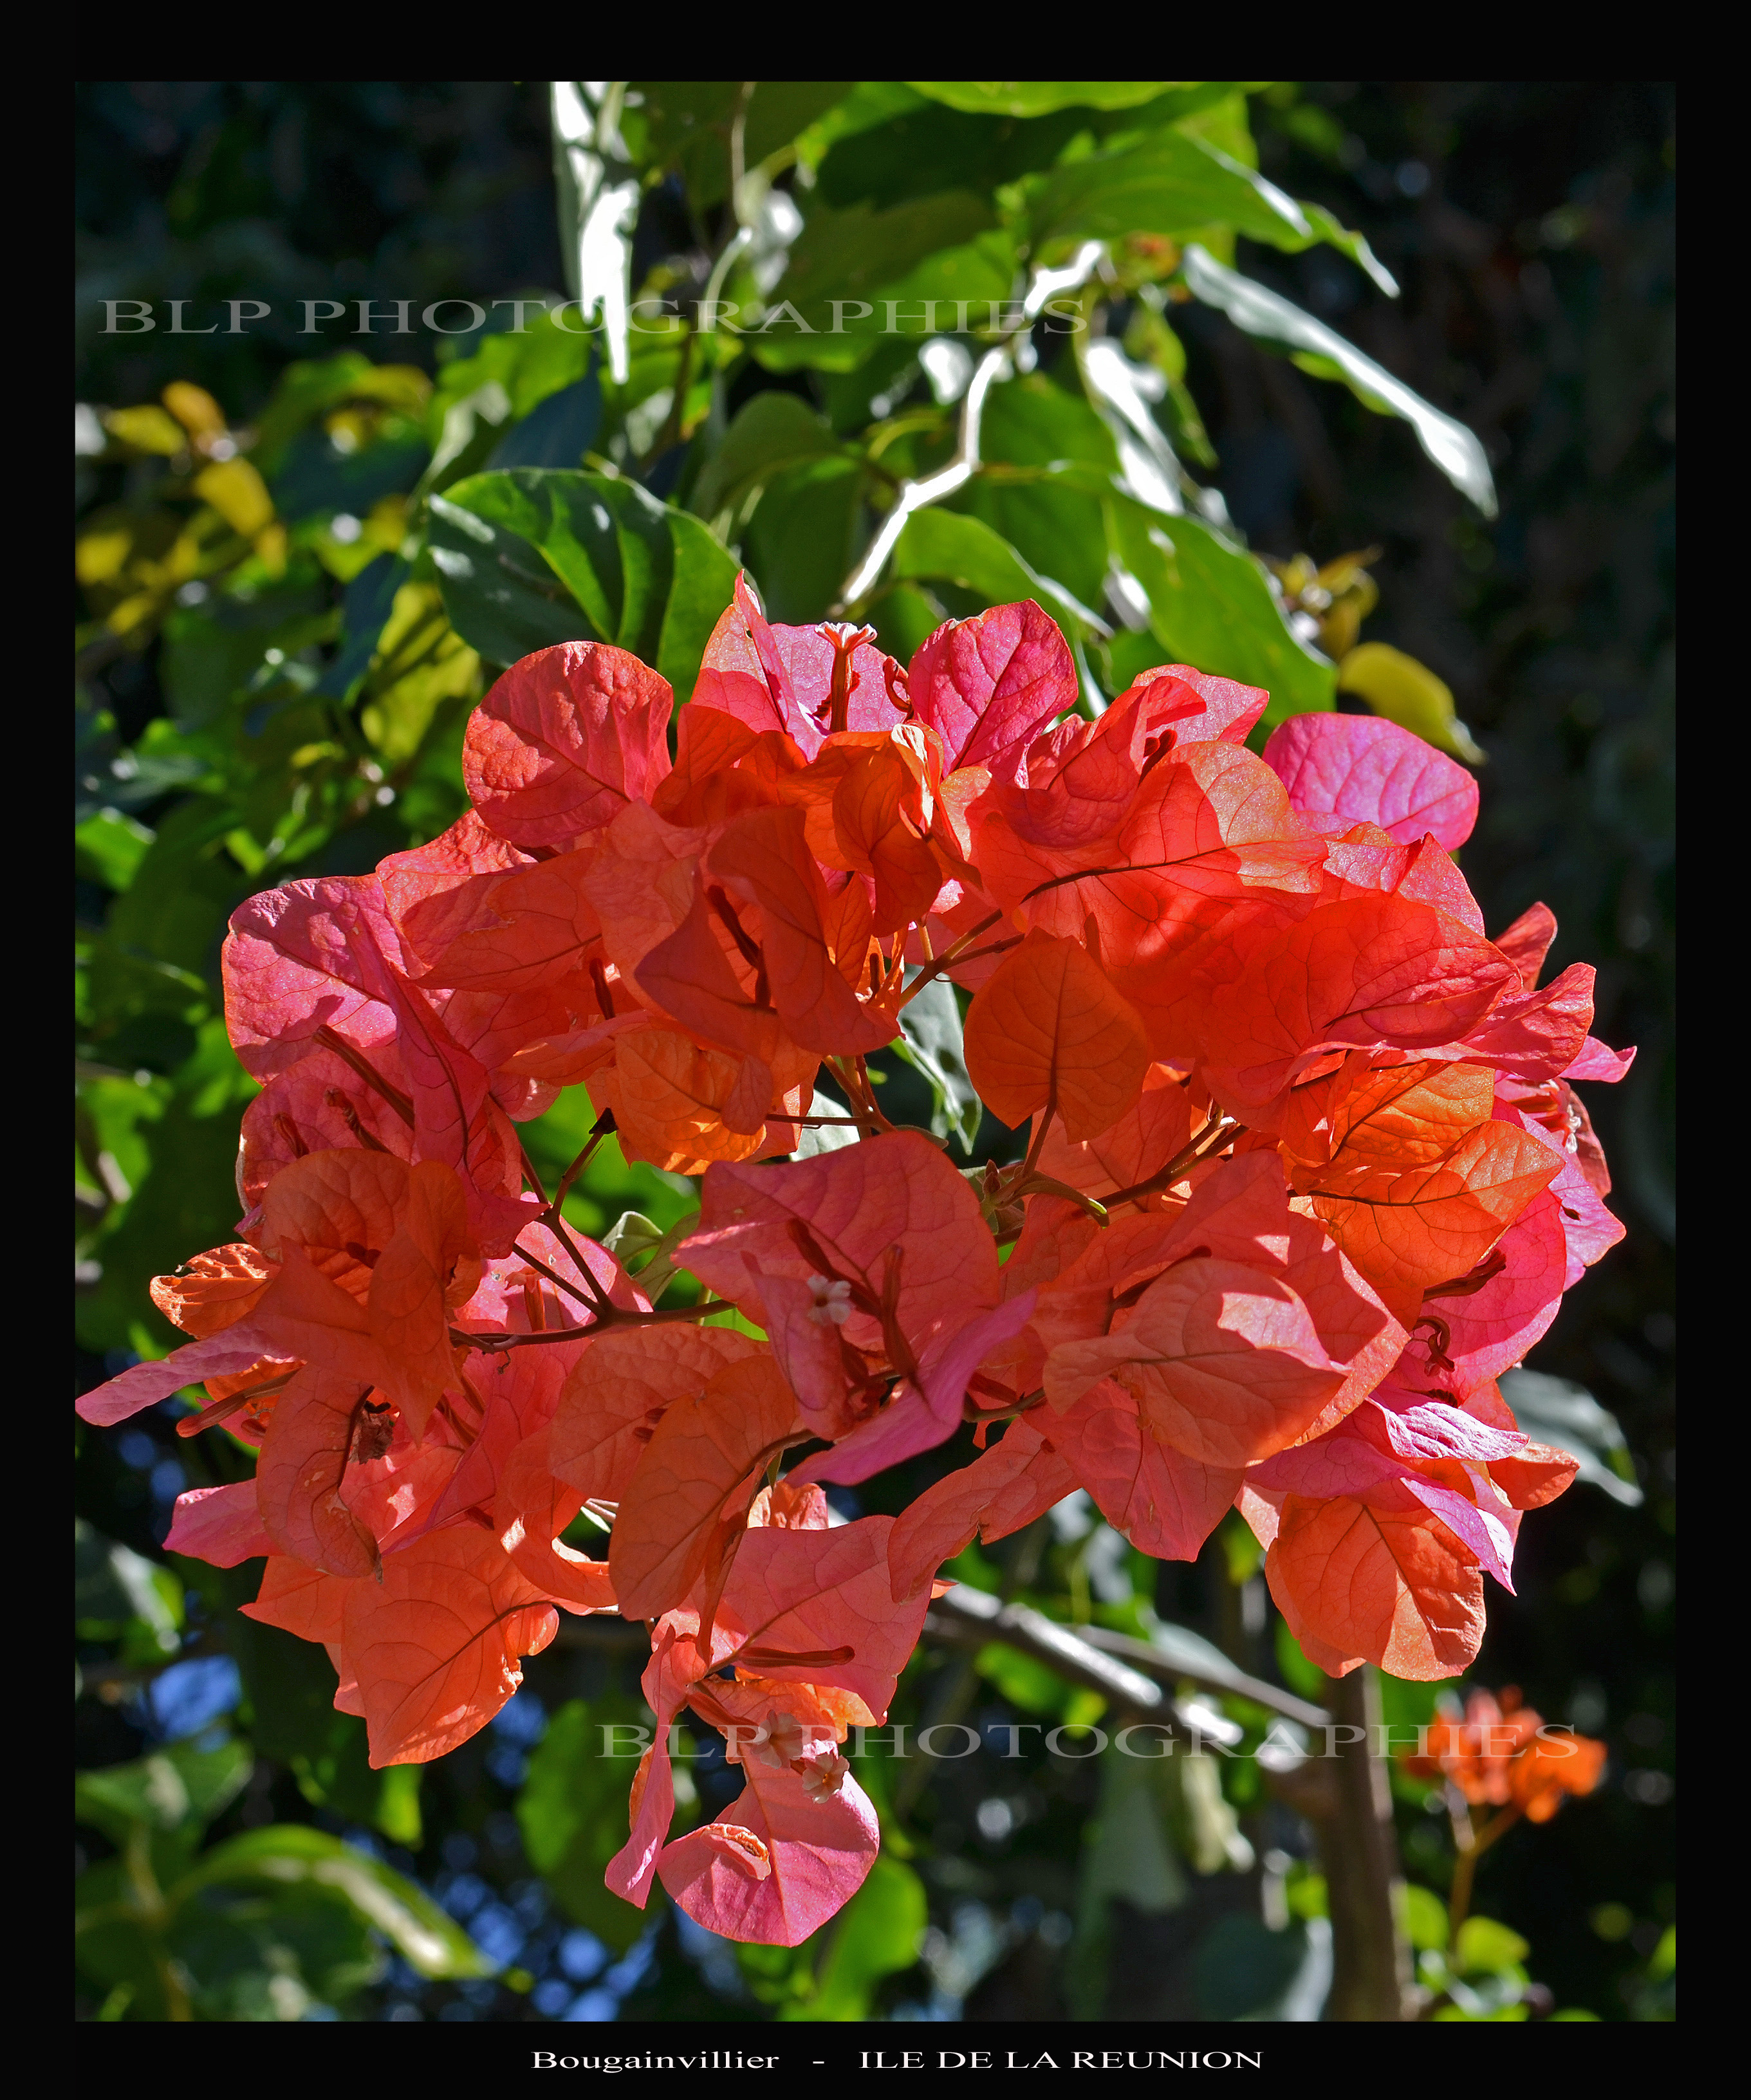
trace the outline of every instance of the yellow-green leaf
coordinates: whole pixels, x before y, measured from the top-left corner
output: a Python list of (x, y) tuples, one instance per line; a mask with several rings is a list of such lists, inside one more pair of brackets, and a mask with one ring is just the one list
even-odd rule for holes
[(1418, 660), (1385, 643), (1365, 642), (1350, 651), (1339, 665), (1338, 690), (1352, 693), (1367, 702), (1373, 712), (1408, 729), (1434, 745), (1474, 765), (1485, 762), (1486, 754), (1475, 742), (1467, 726), (1457, 718), (1453, 694), (1446, 684)]

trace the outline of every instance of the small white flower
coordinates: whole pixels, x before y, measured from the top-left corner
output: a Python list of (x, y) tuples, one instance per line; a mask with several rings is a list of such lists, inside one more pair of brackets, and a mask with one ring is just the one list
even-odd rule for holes
[(850, 1304), (851, 1283), (844, 1279), (829, 1282), (826, 1277), (815, 1273), (806, 1279), (815, 1302), (807, 1317), (814, 1324), (843, 1326), (852, 1309)]

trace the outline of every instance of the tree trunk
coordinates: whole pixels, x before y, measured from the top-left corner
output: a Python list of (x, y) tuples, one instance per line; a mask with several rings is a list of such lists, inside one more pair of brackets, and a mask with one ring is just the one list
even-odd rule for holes
[(1371, 1754), (1379, 1741), (1380, 1707), (1376, 1671), (1367, 1665), (1342, 1678), (1329, 1681), (1329, 1701), (1335, 1722), (1327, 1737), (1335, 1787), (1334, 1811), (1319, 1825), (1333, 1941), (1333, 1978), (1324, 2015), (1329, 2020), (1397, 2021), (1403, 2018), (1410, 1980), (1408, 1948), (1398, 1923), (1399, 1868), (1387, 1771), (1381, 1758)]

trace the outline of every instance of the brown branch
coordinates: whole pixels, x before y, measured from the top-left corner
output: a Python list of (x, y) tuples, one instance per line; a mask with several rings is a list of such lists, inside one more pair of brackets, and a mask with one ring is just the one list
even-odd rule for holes
[(1159, 1643), (1143, 1641), (1095, 1626), (1077, 1628), (1080, 1636), (1091, 1645), (1124, 1660), (1164, 1685), (1191, 1683), (1209, 1691), (1243, 1697), (1302, 1726), (1323, 1729), (1332, 1718), (1327, 1710), (1232, 1666), (1218, 1669), (1206, 1656), (1176, 1645), (1177, 1629), (1170, 1626), (1161, 1628)]
[(968, 945), (1002, 921), (1006, 914), (1000, 911), (991, 915), (958, 938), (942, 955), (924, 967), (907, 989), (900, 1005), (902, 1009), (931, 980), (962, 960)]

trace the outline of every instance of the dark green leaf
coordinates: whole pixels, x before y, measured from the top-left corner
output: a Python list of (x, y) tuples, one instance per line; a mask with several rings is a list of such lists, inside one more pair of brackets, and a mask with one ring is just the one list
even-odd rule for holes
[(733, 591), (736, 563), (695, 518), (665, 506), (633, 483), (576, 470), (519, 469), (471, 477), (432, 501), (431, 550), (452, 620), (464, 638), (493, 664), (508, 664), (534, 650), (567, 639), (595, 639), (626, 648), (655, 666), (683, 695), (691, 689), (707, 638)]
[(841, 447), (826, 423), (800, 397), (783, 390), (758, 393), (737, 414), (717, 449), (702, 470), (693, 491), (692, 508), (707, 518), (735, 505), (783, 468), (841, 452)]
[(154, 838), (151, 830), (116, 810), (106, 808), (96, 811), (77, 827), (74, 835), (77, 872), (83, 879), (97, 882), (116, 893), (126, 891)]
[(1505, 1374), (1500, 1383), (1502, 1394), (1523, 1431), (1539, 1441), (1556, 1446), (1578, 1461), (1577, 1480), (1597, 1486), (1625, 1507), (1638, 1507), (1644, 1499), (1620, 1424), (1585, 1388), (1550, 1374), (1519, 1369)]
[(372, 1935), (371, 1921), (337, 1891), (307, 1882), (285, 1884), (252, 1882), (199, 1888), (179, 1907), (167, 1938), (175, 1957), (189, 1979), (196, 2017), (210, 2021), (294, 2021), (350, 2011), (357, 1993), (380, 1979), (387, 1955)]
[(602, 419), (602, 389), (595, 373), (546, 397), (524, 420), (498, 441), (488, 463), (493, 470), (520, 466), (576, 467), (596, 442)]
[(396, 592), (409, 576), (408, 564), (387, 554), (378, 556), (347, 585), (344, 602), (344, 624), (341, 648), (315, 690), (343, 704), (349, 702), (369, 670), (381, 635), (393, 608)]
[(806, 624), (825, 617), (856, 558), (863, 471), (854, 459), (824, 458), (778, 473), (755, 508), (745, 536), (745, 554), (771, 619), (789, 624)]
[[(625, 1843), (629, 1832), (628, 1790), (637, 1766), (635, 1758), (604, 1755), (603, 1729), (650, 1728), (650, 1716), (642, 1703), (611, 1692), (589, 1701), (572, 1701), (555, 1713), (533, 1757), (515, 1807), (528, 1856), (568, 1915), (621, 1952), (639, 1939), (648, 1916), (608, 1890), (602, 1877), (608, 1864)], [(626, 1732), (612, 1738), (617, 1745), (638, 1740)]]

